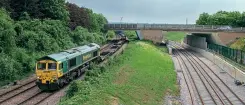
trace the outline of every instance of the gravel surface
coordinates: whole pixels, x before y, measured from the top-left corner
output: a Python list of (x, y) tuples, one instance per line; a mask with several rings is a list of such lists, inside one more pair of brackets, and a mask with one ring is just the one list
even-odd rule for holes
[(26, 99), (33, 96), (35, 93), (39, 93), (41, 91), (38, 87), (34, 87), (36, 88), (33, 88), (27, 91), (26, 92), (16, 96), (13, 98), (12, 98), (6, 102), (2, 103), (2, 105), (15, 105), (20, 103), (24, 101), (26, 100), (24, 99)]
[[(234, 83), (234, 79), (220, 68), (212, 62), (205, 58), (199, 54), (194, 52), (191, 53), (193, 53), (205, 63), (204, 65), (200, 60), (196, 58), (197, 57), (192, 58), (193, 62), (189, 62), (186, 57), (181, 54), (186, 64), (188, 69), (190, 70), (196, 84), (197, 84), (199, 92), (203, 99), (205, 104), (214, 104), (210, 97), (212, 97), (208, 93), (200, 79), (201, 78), (205, 79), (204, 78), (203, 76), (199, 77), (196, 73), (202, 74), (200, 73), (204, 74), (208, 81), (203, 81), (207, 86), (207, 87), (215, 101), (220, 99), (217, 98), (219, 97), (213, 97), (218, 95), (221, 96), (222, 100), (224, 100), (226, 95), (226, 97), (230, 98), (228, 99), (231, 100), (232, 104), (238, 105), (242, 105), (232, 92), (229, 91), (229, 90), (221, 81), (222, 80), (231, 90), (235, 92), (237, 96), (241, 98), (244, 102), (245, 100), (245, 91), (244, 86), (236, 86)], [(178, 61), (177, 57), (174, 55), (172, 58), (175, 64), (175, 66), (180, 83), (181, 91), (181, 95), (182, 103), (185, 105), (191, 105), (191, 96), (195, 96), (193, 98), (194, 102), (192, 103), (195, 104), (195, 105), (199, 103), (199, 98), (198, 98), (196, 90), (192, 90), (194, 89), (193, 84), (190, 79), (190, 76), (187, 71), (186, 73), (186, 69), (183, 65), (183, 64), (182, 60)], [(218, 91), (215, 95), (215, 93), (212, 89), (212, 87), (216, 87), (214, 86), (219, 86), (221, 91)], [(184, 79), (184, 74), (189, 75), (185, 77), (189, 79)], [(194, 71), (194, 67), (195, 68), (201, 71)], [(188, 90), (188, 88), (187, 84), (190, 84), (189, 88), (191, 91)], [(215, 75), (209, 70), (211, 69), (216, 75)], [(221, 80), (215, 76), (217, 75), (221, 78)], [(228, 103), (227, 99), (223, 102)], [(215, 83), (214, 83), (210, 80), (213, 79)], [(216, 92), (219, 88), (215, 88)], [(206, 71), (208, 75), (205, 74), (205, 70)], [(222, 104), (218, 102), (217, 102), (217, 104)], [(205, 65), (207, 63), (208, 67)]]
[(10, 83), (9, 85), (4, 86), (0, 88), (0, 94), (2, 94), (9, 91), (13, 90), (23, 85), (24, 84), (34, 80), (36, 80), (36, 75), (34, 74), (32, 75), (31, 75), (28, 77), (24, 79), (16, 81), (17, 83), (15, 86), (14, 83)]
[[(50, 96), (39, 104), (40, 105), (56, 105), (60, 102), (61, 98), (65, 95), (65, 93), (68, 88), (68, 86), (67, 86), (63, 88), (52, 95)], [(84, 75), (85, 77), (84, 73), (82, 76), (77, 79), (77, 81), (82, 80), (84, 80)]]
[[(176, 57), (177, 56), (172, 56), (173, 61), (174, 63), (175, 69), (177, 73), (177, 77), (178, 77), (177, 79), (179, 83), (180, 87), (180, 93), (182, 104), (186, 105), (190, 105), (192, 104), (191, 97), (193, 95), (194, 95), (193, 90), (192, 92), (193, 89), (191, 85), (189, 85), (190, 92), (189, 93), (188, 87), (186, 83), (187, 82), (189, 84), (191, 84), (189, 80), (186, 81), (184, 77), (185, 74), (186, 76), (186, 72), (182, 69), (185, 68), (182, 64), (183, 63), (179, 61)], [(188, 78), (186, 77), (186, 79), (190, 79)], [(194, 98), (196, 97), (192, 97)]]

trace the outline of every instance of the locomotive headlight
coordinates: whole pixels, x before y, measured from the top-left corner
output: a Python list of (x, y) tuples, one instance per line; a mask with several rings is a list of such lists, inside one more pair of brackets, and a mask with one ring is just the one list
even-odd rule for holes
[(40, 79), (39, 75), (38, 77), (37, 75), (37, 79)]

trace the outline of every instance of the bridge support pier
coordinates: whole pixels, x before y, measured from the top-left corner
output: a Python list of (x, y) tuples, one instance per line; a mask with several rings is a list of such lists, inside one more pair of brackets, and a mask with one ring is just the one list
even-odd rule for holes
[(164, 42), (164, 36), (166, 32), (161, 30), (137, 30), (136, 32), (139, 39), (142, 40), (144, 39), (147, 40), (153, 41), (155, 43), (162, 43), (163, 40)]
[(184, 40), (184, 44), (185, 43), (193, 47), (195, 47), (206, 50), (207, 48), (207, 44), (206, 37), (202, 37), (193, 35), (187, 35)]
[(139, 40), (143, 40), (143, 36), (142, 35), (141, 30), (136, 30), (136, 34)]

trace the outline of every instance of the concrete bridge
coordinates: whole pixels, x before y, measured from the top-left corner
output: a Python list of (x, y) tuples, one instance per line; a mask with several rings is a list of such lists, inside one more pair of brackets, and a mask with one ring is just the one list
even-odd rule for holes
[[(109, 30), (135, 30), (139, 39), (142, 39), (151, 40), (154, 42), (159, 42), (157, 43), (164, 41), (166, 33), (169, 31), (179, 31), (188, 33), (194, 36), (205, 37), (206, 37), (208, 43), (210, 42), (222, 45), (226, 45), (232, 42), (237, 38), (241, 37), (245, 37), (245, 28), (241, 27), (234, 28), (230, 28), (226, 26), (198, 25), (194, 25), (174, 24), (143, 24), (140, 23), (136, 24), (108, 24), (104, 26)], [(198, 45), (198, 43), (194, 43), (197, 45)], [(190, 39), (190, 37), (187, 38)]]
[(154, 30), (171, 31), (181, 31), (198, 32), (240, 32), (245, 33), (245, 27), (237, 27), (231, 28), (227, 26), (215, 25), (201, 25), (187, 24), (189, 25), (183, 24), (146, 24), (138, 23), (136, 24), (106, 24), (105, 27), (106, 29), (111, 30)]

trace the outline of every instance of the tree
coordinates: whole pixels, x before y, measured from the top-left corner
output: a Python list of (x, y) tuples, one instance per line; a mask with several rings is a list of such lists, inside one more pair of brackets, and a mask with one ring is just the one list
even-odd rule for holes
[(201, 15), (200, 13), (199, 19), (195, 22), (199, 25), (208, 25), (209, 23), (208, 19), (209, 21), (209, 14), (207, 13), (202, 13)]
[(244, 19), (243, 14), (237, 11), (228, 12), (226, 11), (219, 11), (214, 14), (210, 15), (208, 13), (204, 13), (200, 14), (199, 18), (196, 22), (196, 24), (203, 25), (229, 25), (235, 27), (243, 27), (244, 25), (244, 21), (243, 21)]
[(30, 20), (31, 19), (30, 15), (26, 12), (24, 12), (20, 15), (19, 20)]
[(11, 16), (13, 19), (18, 20), (25, 11), (27, 13), (31, 16), (29, 17), (36, 18), (37, 18), (43, 15), (42, 14), (40, 11), (39, 6), (40, 8), (39, 0), (10, 0), (11, 2), (10, 1), (10, 6), (12, 10), (11, 12)]
[(97, 17), (97, 21), (100, 29), (100, 32), (105, 33), (109, 32), (107, 31), (109, 30), (105, 30), (104, 25), (108, 23), (107, 19), (102, 15), (104, 14), (94, 14), (98, 16), (95, 17)]
[(240, 17), (241, 18), (237, 21), (237, 25), (243, 27), (245, 27), (245, 12), (243, 12)]
[(81, 7), (81, 8), (76, 5), (77, 4), (68, 3), (66, 4), (69, 11), (70, 16), (69, 14), (70, 20), (69, 25), (71, 29), (75, 29), (77, 26), (81, 26), (85, 28), (89, 28), (89, 23), (90, 25), (89, 20), (89, 15), (85, 8)]
[(8, 11), (12, 11), (12, 8), (10, 6), (11, 0), (0, 0), (0, 8), (4, 8)]
[(42, 18), (48, 18), (60, 20), (65, 21), (69, 20), (69, 14), (67, 10), (66, 9), (65, 0), (40, 0), (40, 9), (43, 14), (44, 14)]
[(88, 19), (90, 19), (90, 23), (89, 28), (88, 28), (90, 32), (101, 32), (105, 33), (108, 31), (104, 29), (104, 24), (108, 23), (107, 19), (101, 14), (93, 13), (94, 12), (90, 9), (86, 9), (86, 10), (88, 13), (90, 18)]
[(15, 46), (15, 39), (16, 33), (14, 29), (14, 25), (13, 21), (8, 15), (6, 11), (2, 9), (0, 9), (0, 24), (1, 22), (0, 27), (0, 52), (8, 53), (12, 52), (11, 51)]

